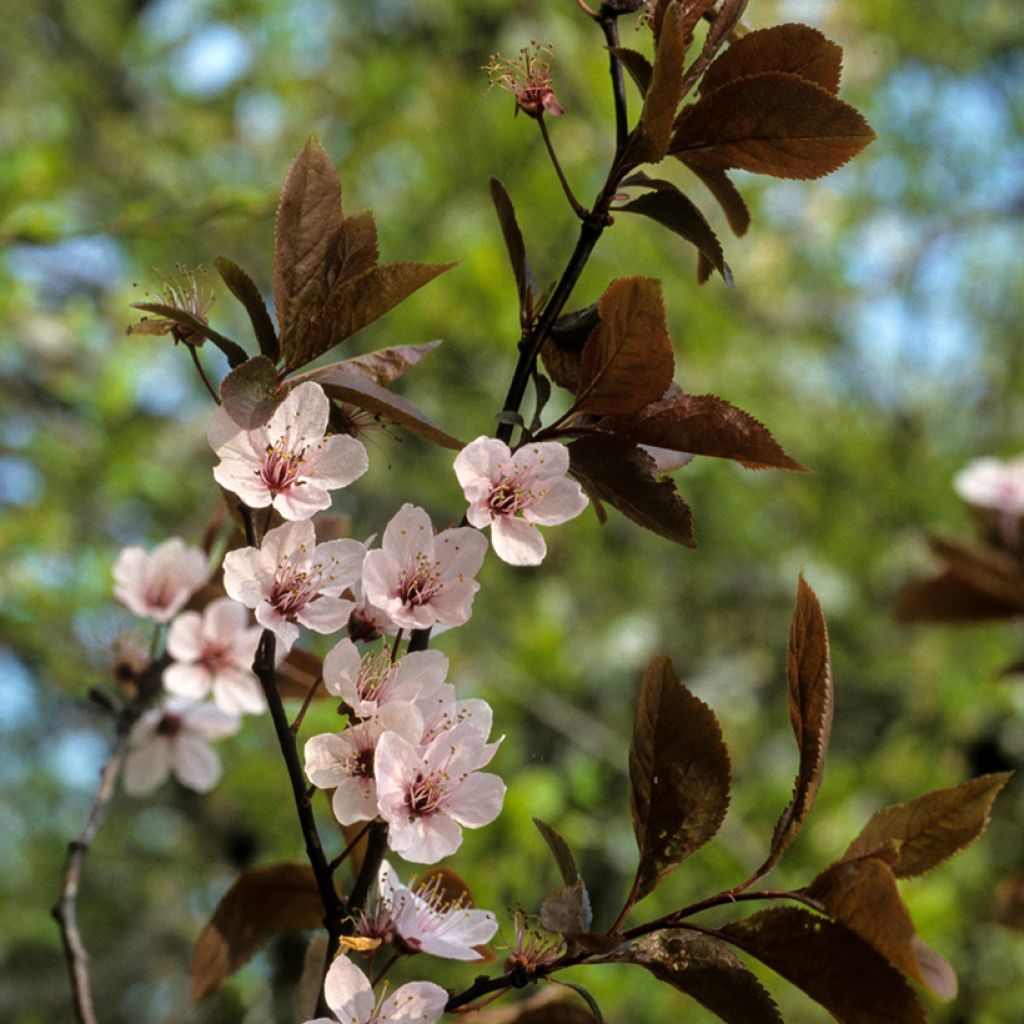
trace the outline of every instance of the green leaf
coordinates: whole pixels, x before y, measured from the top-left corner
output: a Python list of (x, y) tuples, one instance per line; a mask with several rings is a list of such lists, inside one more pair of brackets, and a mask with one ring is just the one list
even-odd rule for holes
[(926, 1018), (922, 1005), (899, 972), (869, 946), (843, 926), (796, 908), (778, 907), (726, 925), (718, 930), (719, 936), (758, 959), (826, 1008), (840, 1024), (925, 1024)]
[(890, 806), (875, 813), (845, 853), (844, 860), (867, 856), (886, 848), (894, 849), (896, 856), (891, 868), (896, 877), (911, 877), (925, 873), (974, 842), (986, 830), (994, 800), (1013, 773), (1001, 772), (975, 778), (956, 786), (931, 792), (906, 803)]
[(650, 893), (662, 879), (717, 832), (725, 816), (729, 800), (730, 774), (729, 758), (715, 714), (680, 682), (668, 657), (653, 658), (641, 683), (629, 760), (632, 822), (640, 854), (639, 866), (629, 901), (630, 905)]
[(611, 434), (600, 434), (582, 438), (569, 445), (572, 475), (582, 483), (599, 510), (602, 500), (612, 505), (637, 524), (671, 541), (690, 547), (696, 547), (693, 532), (692, 513), (671, 479), (658, 477), (656, 463), (650, 455), (627, 439)]
[(608, 414), (633, 412), (661, 397), (672, 383), (674, 359), (666, 322), (660, 284), (656, 279), (632, 277), (614, 280), (599, 300), (600, 323), (590, 336), (583, 350), (580, 369), (580, 383), (574, 406), (575, 411)]
[(607, 958), (610, 962), (634, 964), (645, 968), (655, 976), (690, 997), (729, 1024), (782, 1024), (782, 1018), (770, 995), (727, 945), (717, 938), (694, 931), (680, 928), (655, 932), (624, 944)]
[(278, 355), (278, 341), (277, 334), (258, 287), (245, 270), (231, 260), (223, 256), (216, 256), (213, 262), (225, 283), (234, 296), (241, 302), (248, 314), (262, 355), (275, 362)]

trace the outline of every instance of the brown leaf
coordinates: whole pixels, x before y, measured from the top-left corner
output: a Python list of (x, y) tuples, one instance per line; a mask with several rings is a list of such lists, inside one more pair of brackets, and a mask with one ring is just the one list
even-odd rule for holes
[(790, 719), (799, 752), (799, 763), (792, 800), (781, 816), (774, 830), (769, 857), (756, 874), (760, 877), (778, 862), (802, 827), (820, 786), (831, 727), (834, 701), (827, 629), (818, 598), (800, 574), (796, 605), (791, 623), (787, 668)]
[(726, 401), (713, 395), (696, 396), (672, 393), (643, 409), (634, 417), (620, 416), (607, 418), (599, 422), (598, 426), (627, 436), (638, 443), (701, 455), (732, 459), (748, 468), (805, 471), (804, 467), (789, 457), (760, 422)]
[(277, 374), (273, 363), (269, 357), (261, 355), (248, 360), (228, 374), (221, 383), (220, 390), (223, 409), (237, 425), (248, 431), (267, 424), (284, 395), (278, 391)]
[(920, 968), (914, 947), (914, 927), (908, 912), (900, 897), (892, 870), (880, 860), (869, 857), (848, 861), (840, 861), (819, 874), (805, 890), (807, 895), (821, 903), (829, 916), (852, 931), (906, 975), (923, 984), (926, 979)]
[(844, 860), (868, 856), (893, 841), (898, 856), (892, 868), (896, 877), (911, 877), (922, 874), (973, 843), (984, 831), (988, 824), (992, 804), (1012, 773), (1002, 772), (982, 776), (952, 787), (931, 792), (906, 803), (890, 806), (875, 813), (845, 853)]
[(923, 1007), (900, 973), (858, 937), (841, 925), (792, 907), (780, 907), (763, 911), (751, 917), (728, 924), (719, 930), (721, 937), (760, 960), (823, 1006), (842, 1024), (926, 1024)]
[(538, 830), (548, 846), (555, 860), (564, 883), (568, 886), (574, 885), (580, 877), (571, 851), (564, 837), (551, 826), (540, 819), (533, 817), (533, 823)]
[(490, 180), (490, 192), (497, 214), (516, 283), (521, 321), (525, 322), (526, 311), (532, 305), (533, 279), (527, 258), (524, 241), (510, 196), (502, 183), (493, 176)]
[(642, 899), (679, 863), (714, 836), (724, 819), (729, 800), (730, 772), (729, 756), (713, 711), (681, 683), (667, 657), (653, 658), (642, 680), (629, 758), (632, 821), (641, 859), (629, 903)]
[(424, 264), (412, 262), (397, 262), (377, 266), (361, 276), (334, 289), (319, 315), (310, 321), (295, 338), (286, 355), (286, 369), (291, 371), (313, 360), (385, 314), (420, 288), (456, 264)]
[(706, 94), (732, 81), (765, 72), (791, 73), (820, 86), (833, 94), (838, 93), (842, 64), (842, 49), (816, 29), (800, 24), (791, 23), (753, 31), (735, 41), (716, 58), (701, 80), (698, 92)]
[(619, 59), (634, 81), (641, 95), (645, 95), (649, 89), (653, 70), (650, 61), (640, 53), (632, 49), (623, 47), (616, 47), (609, 50), (610, 54)]
[(683, 70), (685, 55), (685, 37), (679, 4), (673, 0), (665, 11), (657, 44), (652, 73), (645, 95), (640, 120), (630, 142), (626, 159), (634, 164), (659, 162), (666, 156), (671, 139), (676, 111), (682, 98)]
[(281, 337), (281, 346), (287, 360), (291, 362), (290, 344), (298, 325), (319, 313), (327, 296), (327, 271), (331, 254), (343, 222), (340, 181), (330, 157), (315, 137), (311, 137), (290, 167), (283, 186), (276, 217), (275, 236), (274, 296)]
[(993, 595), (960, 576), (957, 572), (947, 569), (934, 578), (910, 582), (899, 593), (893, 607), (893, 614), (897, 621), (908, 623), (925, 622), (953, 623), (958, 622), (968, 623), (1018, 617), (1022, 611), (1018, 604)]
[(698, 177), (718, 202), (724, 212), (730, 228), (737, 237), (743, 236), (749, 228), (751, 218), (748, 208), (740, 193), (725, 171), (717, 168), (707, 168), (684, 160), (680, 161)]
[(328, 396), (374, 413), (405, 427), (419, 436), (438, 445), (455, 450), (462, 450), (462, 442), (443, 431), (409, 401), (383, 388), (361, 373), (343, 368), (344, 364), (336, 363), (300, 375), (290, 380), (293, 386), (312, 380), (321, 384)]
[(1004, 879), (997, 887), (995, 897), (994, 916), (996, 921), (1002, 925), (1015, 931), (1024, 932), (1024, 871), (1018, 871)]
[(636, 964), (645, 968), (656, 977), (689, 996), (729, 1024), (782, 1024), (782, 1018), (772, 998), (756, 978), (724, 943), (714, 937), (686, 929), (676, 929), (655, 932), (626, 944), (607, 959), (612, 962)]
[(702, 97), (680, 115), (670, 151), (692, 164), (719, 169), (737, 168), (784, 178), (810, 179), (833, 172), (857, 154), (876, 136), (860, 113), (825, 89), (795, 75), (770, 72), (731, 81)]
[[(235, 368), (243, 364), (249, 357), (248, 353), (237, 343), (213, 329), (207, 322), (187, 310), (161, 303), (142, 302), (130, 304), (134, 308), (151, 313), (189, 328), (192, 333), (199, 335), (214, 344), (226, 357), (230, 367)], [(138, 326), (134, 330), (139, 331)]]
[(985, 544), (966, 544), (947, 538), (932, 536), (927, 539), (933, 553), (964, 581), (997, 599), (1014, 604), (1019, 611), (1024, 611), (1024, 574), (1019, 561), (1009, 554)]
[(541, 347), (541, 356), (547, 373), (556, 384), (575, 394), (579, 388), (582, 351), (594, 328), (601, 322), (597, 302), (585, 308), (561, 315), (556, 321)]
[(580, 386), (574, 407), (576, 411), (606, 414), (633, 412), (660, 398), (672, 383), (674, 357), (666, 323), (660, 285), (656, 279), (633, 277), (613, 281), (599, 301), (600, 323), (591, 335), (583, 350), (580, 372)]
[[(670, 182), (652, 179), (647, 182), (655, 189), (615, 209), (643, 215), (661, 224), (695, 246), (705, 258), (710, 266), (717, 270), (731, 287), (733, 280), (731, 270), (725, 259), (720, 241), (696, 205)], [(698, 275), (699, 284), (707, 278)]]
[(398, 379), (441, 344), (440, 339), (412, 346), (395, 346), (374, 351), (329, 365), (348, 371), (352, 371), (362, 374), (380, 386), (385, 386)]
[(192, 959), (192, 1002), (198, 1003), (221, 987), (228, 978), (251, 958), (270, 936), (285, 930), (313, 928), (321, 924), (324, 913), (312, 869), (304, 863), (280, 863), (274, 865), (246, 870), (237, 877), (220, 901), (210, 921), (200, 933)]
[(578, 879), (574, 884), (566, 886), (547, 895), (542, 904), (539, 916), (540, 926), (547, 931), (567, 936), (585, 933), (589, 930), (592, 915), (590, 901), (583, 879)]
[(278, 354), (278, 343), (277, 334), (259, 289), (244, 269), (226, 257), (218, 256), (214, 258), (214, 264), (228, 288), (241, 303), (248, 313), (261, 353), (272, 361), (276, 361)]
[(689, 547), (696, 547), (690, 509), (678, 493), (673, 480), (658, 477), (655, 459), (627, 439), (609, 433), (582, 438), (569, 445), (571, 471), (593, 498), (608, 502), (633, 521), (662, 537)]
[(337, 288), (361, 277), (376, 267), (378, 259), (377, 231), (372, 211), (363, 211), (356, 214), (345, 217), (335, 243), (328, 271), (329, 290)]

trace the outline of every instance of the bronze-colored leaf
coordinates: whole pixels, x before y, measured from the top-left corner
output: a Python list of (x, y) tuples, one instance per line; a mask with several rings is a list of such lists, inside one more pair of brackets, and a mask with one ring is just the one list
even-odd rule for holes
[(1013, 618), (1021, 614), (1021, 607), (1016, 603), (994, 595), (970, 581), (963, 578), (954, 570), (946, 569), (934, 578), (910, 582), (899, 592), (893, 607), (893, 614), (897, 621), (908, 623), (924, 622), (967, 623)]
[(335, 243), (328, 271), (329, 290), (343, 286), (371, 271), (377, 264), (378, 258), (377, 231), (372, 211), (362, 211), (356, 214), (345, 217)]
[(922, 1005), (901, 974), (861, 939), (841, 925), (796, 908), (780, 907), (763, 911), (753, 916), (726, 925), (717, 932), (723, 938), (761, 961), (822, 1005), (842, 1024), (926, 1024)]
[(333, 289), (319, 316), (309, 321), (295, 338), (286, 355), (286, 370), (293, 370), (313, 360), (385, 314), (420, 288), (456, 264), (424, 264), (412, 262), (398, 262), (379, 265), (361, 276)]
[(547, 373), (556, 384), (575, 394), (579, 388), (582, 350), (593, 331), (600, 322), (600, 316), (596, 302), (585, 308), (561, 315), (556, 321), (541, 347), (541, 356)]
[(275, 224), (274, 294), (282, 351), (289, 366), (295, 365), (290, 347), (299, 325), (320, 312), (326, 299), (328, 283), (327, 276), (331, 256), (343, 223), (340, 181), (330, 157), (315, 137), (311, 137), (289, 168), (281, 193)]
[(789, 23), (753, 31), (736, 40), (716, 58), (701, 80), (698, 91), (703, 95), (732, 81), (765, 72), (791, 73), (816, 84), (834, 94), (838, 92), (842, 67), (842, 49), (816, 29), (800, 24)]
[(1018, 611), (1024, 611), (1024, 575), (1021, 571), (1020, 563), (1014, 556), (985, 544), (969, 544), (938, 536), (929, 536), (928, 541), (931, 552), (963, 580), (997, 599), (1016, 605)]
[(210, 921), (199, 934), (192, 961), (192, 1002), (198, 1003), (221, 987), (228, 978), (251, 958), (270, 936), (285, 930), (313, 928), (321, 924), (324, 913), (312, 869), (304, 863), (280, 863), (241, 872), (221, 899)]
[(645, 94), (640, 120), (631, 139), (626, 158), (632, 164), (657, 163), (666, 156), (671, 139), (676, 111), (682, 98), (683, 70), (685, 55), (685, 38), (679, 2), (672, 0), (665, 11), (657, 43), (651, 78)]
[(273, 363), (269, 357), (262, 355), (248, 360), (228, 374), (221, 383), (220, 388), (223, 409), (238, 426), (247, 431), (253, 430), (267, 423), (284, 395), (278, 391), (277, 374)]
[(875, 813), (845, 853), (844, 860), (868, 856), (893, 842), (898, 856), (891, 868), (896, 877), (911, 877), (922, 874), (968, 846), (982, 834), (988, 825), (992, 804), (1012, 773), (1002, 772), (982, 776), (953, 787), (933, 791), (906, 803), (890, 806)]
[(249, 357), (248, 353), (237, 343), (216, 331), (204, 320), (184, 309), (161, 303), (131, 303), (132, 308), (155, 314), (189, 328), (191, 332), (209, 340), (226, 356), (230, 367), (235, 368), (243, 364)]
[(698, 177), (718, 202), (724, 212), (730, 228), (737, 237), (743, 236), (749, 228), (751, 218), (747, 205), (725, 170), (704, 167), (684, 160), (680, 161)]
[(627, 439), (609, 433), (582, 438), (569, 445), (572, 475), (576, 477), (592, 497), (612, 505), (633, 521), (660, 536), (688, 547), (696, 547), (690, 508), (678, 493), (673, 480), (658, 476), (656, 463), (650, 455)]
[(583, 880), (578, 878), (576, 882), (549, 894), (544, 900), (540, 909), (539, 922), (542, 928), (553, 933), (568, 936), (589, 932), (592, 916), (590, 900)]
[(625, 416), (609, 417), (599, 422), (599, 426), (627, 436), (638, 443), (694, 454), (732, 459), (751, 469), (772, 469), (804, 472), (805, 468), (788, 456), (762, 423), (726, 401), (713, 395), (695, 396), (674, 392), (648, 406), (632, 417)]
[(293, 386), (309, 380), (319, 382), (329, 396), (379, 415), (400, 425), (431, 442), (454, 450), (461, 450), (463, 443), (445, 432), (408, 400), (385, 389), (361, 373), (342, 368), (344, 364), (337, 363), (299, 375), (291, 380)]
[(278, 358), (278, 340), (276, 331), (258, 287), (245, 270), (228, 258), (218, 255), (214, 260), (214, 264), (228, 288), (241, 303), (248, 313), (261, 353), (273, 362)]
[(632, 49), (623, 47), (610, 48), (610, 54), (620, 60), (636, 84), (642, 97), (646, 94), (650, 86), (653, 69), (649, 60), (640, 53)]
[(574, 885), (580, 877), (571, 851), (566, 841), (559, 832), (545, 822), (537, 818), (533, 818), (533, 823), (538, 830), (548, 846), (555, 860), (560, 873), (566, 886)]
[(656, 279), (632, 277), (613, 281), (599, 301), (600, 323), (590, 336), (583, 350), (580, 371), (580, 385), (575, 404), (576, 411), (608, 414), (633, 412), (660, 398), (672, 383), (674, 357), (667, 327), (660, 285)]
[[(695, 246), (706, 259), (710, 267), (716, 269), (731, 287), (733, 283), (731, 270), (725, 259), (720, 241), (696, 205), (670, 182), (658, 181), (655, 190), (642, 195), (615, 209), (643, 215), (661, 224)], [(698, 274), (698, 282), (703, 284), (707, 277)]]
[(769, 856), (757, 873), (759, 878), (778, 862), (802, 827), (820, 786), (831, 728), (834, 701), (827, 629), (819, 601), (801, 574), (798, 583), (797, 600), (791, 623), (787, 665), (789, 714), (799, 753), (799, 762), (792, 800), (781, 816), (774, 830)]
[(441, 344), (439, 339), (418, 345), (390, 347), (374, 351), (329, 365), (362, 374), (380, 386), (385, 386), (398, 379)]
[(532, 304), (532, 295), (534, 286), (533, 277), (528, 263), (524, 241), (510, 196), (502, 183), (493, 176), (490, 180), (490, 192), (497, 214), (516, 283), (521, 322), (526, 322), (526, 314)]
[(729, 1024), (782, 1024), (782, 1018), (770, 995), (727, 945), (717, 938), (687, 929), (675, 929), (655, 932), (625, 944), (608, 957), (609, 961), (635, 964), (645, 968), (656, 977), (689, 996)]
[(679, 681), (669, 658), (655, 656), (646, 671), (641, 685), (629, 758), (632, 821), (640, 855), (639, 864), (629, 903), (643, 898), (685, 858), (713, 837), (724, 819), (729, 800), (730, 774), (729, 756), (714, 712)]
[(783, 178), (807, 179), (820, 177), (839, 168), (871, 142), (875, 135), (860, 113), (825, 89), (796, 75), (771, 72), (731, 81), (702, 97), (681, 115), (669, 150), (692, 164), (719, 169), (737, 168)]
[(804, 891), (808, 896), (822, 904), (828, 915), (853, 932), (905, 974), (922, 984), (926, 983), (914, 947), (914, 927), (908, 911), (899, 895), (895, 878), (889, 866), (878, 859), (868, 857), (836, 863), (818, 875)]

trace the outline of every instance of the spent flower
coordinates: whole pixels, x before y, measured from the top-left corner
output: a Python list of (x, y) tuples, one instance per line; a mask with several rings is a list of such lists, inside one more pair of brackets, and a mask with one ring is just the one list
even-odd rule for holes
[[(160, 304), (189, 314), (204, 325), (208, 323), (207, 314), (214, 301), (214, 293), (201, 266), (196, 272), (179, 263), (177, 269), (181, 280), (165, 277), (161, 296), (147, 293), (146, 304)], [(171, 334), (175, 342), (182, 342), (197, 348), (204, 343), (205, 337), (187, 325), (169, 317), (153, 317), (145, 316), (127, 328), (127, 334), (162, 335)]]
[(564, 112), (551, 86), (552, 78), (550, 61), (553, 57), (552, 49), (533, 42), (532, 47), (523, 47), (518, 57), (511, 58), (495, 53), (483, 68), (487, 73), (491, 86), (498, 86), (514, 96), (517, 114), (520, 110), (534, 119), (540, 119), (545, 112), (560, 117)]

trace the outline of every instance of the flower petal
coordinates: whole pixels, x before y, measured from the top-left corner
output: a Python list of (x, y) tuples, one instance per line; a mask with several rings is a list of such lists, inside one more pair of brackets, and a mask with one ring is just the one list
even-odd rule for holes
[(502, 517), (495, 520), (491, 527), (491, 540), (495, 553), (506, 563), (517, 566), (535, 566), (541, 563), (546, 554), (546, 543), (538, 528), (525, 520), (511, 517)]

